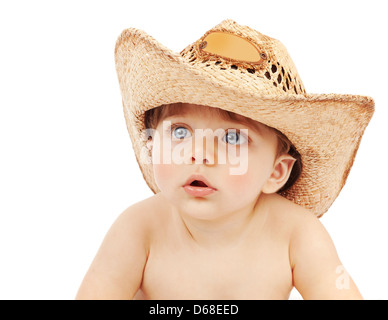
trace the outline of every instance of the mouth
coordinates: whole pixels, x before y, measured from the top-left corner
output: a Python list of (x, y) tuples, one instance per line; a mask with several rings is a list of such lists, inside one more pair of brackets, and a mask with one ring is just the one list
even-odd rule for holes
[(191, 176), (190, 177), (185, 183), (183, 186), (183, 187), (188, 186), (202, 188), (211, 188), (215, 190), (217, 190), (218, 189), (214, 188), (206, 178), (200, 175), (196, 174), (195, 174)]
[(198, 175), (192, 175), (186, 182), (183, 186), (184, 190), (190, 195), (196, 197), (201, 197), (209, 195), (217, 191), (217, 189), (213, 187), (210, 183), (205, 177)]
[(198, 180), (194, 180), (191, 184), (190, 182), (190, 186), (197, 187), (208, 187), (208, 185), (202, 181)]

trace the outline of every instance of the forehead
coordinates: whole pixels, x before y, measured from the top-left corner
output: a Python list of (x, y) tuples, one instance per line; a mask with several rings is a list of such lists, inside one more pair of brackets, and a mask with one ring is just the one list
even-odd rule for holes
[(219, 121), (224, 121), (230, 123), (236, 124), (240, 124), (244, 125), (260, 134), (264, 134), (264, 133), (269, 131), (269, 128), (265, 125), (259, 122), (254, 120), (235, 113), (226, 111), (218, 108), (200, 105), (191, 104), (187, 103), (178, 103), (165, 106), (162, 112), (161, 116), (161, 120), (168, 118), (172, 118), (179, 117), (187, 119), (194, 118), (200, 118), (213, 119)]

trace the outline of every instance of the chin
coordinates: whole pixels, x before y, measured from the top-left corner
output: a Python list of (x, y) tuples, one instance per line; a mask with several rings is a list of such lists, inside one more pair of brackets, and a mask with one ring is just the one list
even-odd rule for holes
[(178, 211), (183, 214), (189, 216), (193, 218), (205, 220), (210, 220), (214, 219), (218, 217), (217, 213), (223, 212), (214, 202), (210, 202), (207, 198), (190, 198), (184, 200), (180, 199), (178, 204), (174, 204)]

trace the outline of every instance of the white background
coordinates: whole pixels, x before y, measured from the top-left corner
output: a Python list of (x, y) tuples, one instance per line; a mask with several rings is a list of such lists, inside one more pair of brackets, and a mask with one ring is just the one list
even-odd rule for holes
[[(115, 41), (123, 29), (133, 27), (143, 30), (177, 53), (199, 38), (209, 29), (227, 18), (283, 41), (292, 57), (309, 93), (347, 93), (373, 96), (376, 103), (376, 111), (366, 131), (347, 183), (332, 207), (321, 220), (332, 237), (342, 261), (366, 299), (387, 299), (388, 239), (387, 178), (387, 136), (388, 105), (386, 81), (388, 49), (386, 37), (388, 26), (384, 1), (197, 1), (4, 1), (0, 2), (0, 299), (73, 299), (84, 276), (107, 230), (119, 214), (130, 205), (153, 195), (143, 179), (135, 158), (125, 125), (114, 61)], [(301, 299), (294, 289), (290, 299)]]

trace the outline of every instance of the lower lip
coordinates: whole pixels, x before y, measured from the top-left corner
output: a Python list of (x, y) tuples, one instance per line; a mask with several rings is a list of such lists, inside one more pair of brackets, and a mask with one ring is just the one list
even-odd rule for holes
[(190, 195), (197, 197), (203, 197), (211, 194), (215, 192), (217, 190), (209, 187), (198, 187), (187, 185), (183, 187), (186, 193), (187, 193)]

